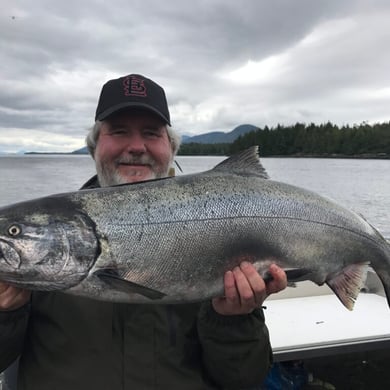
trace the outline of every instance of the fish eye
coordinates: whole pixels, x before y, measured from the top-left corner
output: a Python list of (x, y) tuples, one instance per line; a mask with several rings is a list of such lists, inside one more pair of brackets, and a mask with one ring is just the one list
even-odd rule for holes
[(13, 237), (20, 235), (22, 231), (20, 226), (15, 224), (16, 225), (13, 225), (9, 226), (8, 230), (8, 234)]

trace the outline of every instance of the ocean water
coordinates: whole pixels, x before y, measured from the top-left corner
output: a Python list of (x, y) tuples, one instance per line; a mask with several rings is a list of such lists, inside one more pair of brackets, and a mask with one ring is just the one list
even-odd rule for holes
[[(307, 188), (330, 198), (362, 215), (388, 239), (390, 239), (390, 160), (336, 159), (292, 158), (262, 158), (262, 163), (272, 179)], [(0, 156), (0, 176), (1, 180), (0, 197), (0, 206), (51, 194), (76, 190), (95, 173), (93, 160), (89, 156), (65, 155), (24, 155), (20, 156)], [(200, 172), (212, 168), (226, 157), (204, 156), (178, 156), (177, 161), (185, 174)], [(176, 174), (182, 174), (177, 167)]]

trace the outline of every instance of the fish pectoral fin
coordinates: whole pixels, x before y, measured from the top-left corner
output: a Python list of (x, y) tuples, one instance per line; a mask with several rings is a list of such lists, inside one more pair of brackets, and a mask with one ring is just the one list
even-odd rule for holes
[(358, 263), (354, 264), (351, 264), (346, 267), (326, 281), (326, 283), (340, 300), (343, 304), (348, 310), (352, 310), (357, 297), (363, 286), (366, 278), (368, 267), (368, 263)]
[(111, 286), (116, 289), (127, 293), (136, 294), (142, 295), (150, 299), (155, 300), (161, 299), (167, 295), (161, 292), (144, 286), (133, 282), (126, 279), (126, 277), (121, 275), (115, 271), (111, 269), (101, 270), (95, 272), (94, 275), (98, 277), (105, 282)]

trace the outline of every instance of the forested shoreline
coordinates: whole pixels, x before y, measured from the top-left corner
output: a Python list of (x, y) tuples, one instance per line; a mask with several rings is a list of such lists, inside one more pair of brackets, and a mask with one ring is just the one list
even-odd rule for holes
[(390, 158), (390, 122), (372, 125), (365, 123), (359, 125), (339, 127), (329, 122), (321, 125), (298, 123), (292, 126), (279, 125), (274, 128), (264, 127), (240, 136), (232, 143), (217, 143), (213, 144), (187, 143), (182, 144), (179, 151), (179, 155), (229, 155), (254, 145), (259, 145), (261, 156), (315, 157), (378, 158)]

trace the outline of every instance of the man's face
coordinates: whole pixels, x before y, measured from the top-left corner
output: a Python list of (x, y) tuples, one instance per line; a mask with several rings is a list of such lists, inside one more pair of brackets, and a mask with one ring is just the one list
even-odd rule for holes
[(127, 111), (113, 116), (102, 122), (94, 157), (99, 181), (102, 187), (119, 184), (137, 182), (162, 177), (166, 177), (173, 158), (172, 148), (168, 136), (166, 126), (162, 120), (150, 113)]

